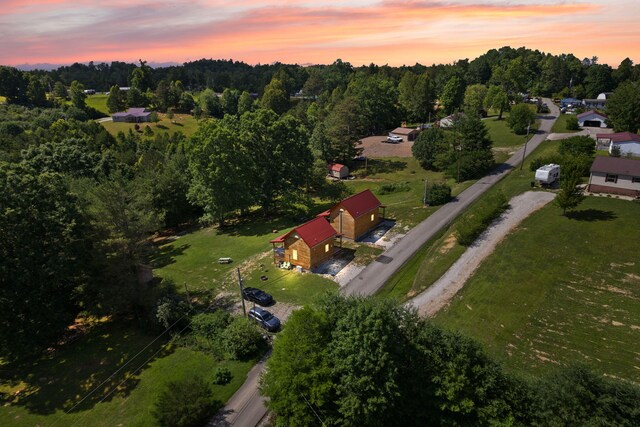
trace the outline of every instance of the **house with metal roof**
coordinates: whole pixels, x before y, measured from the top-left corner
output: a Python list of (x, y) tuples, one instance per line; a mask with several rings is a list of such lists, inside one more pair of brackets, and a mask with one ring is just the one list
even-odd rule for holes
[(618, 147), (621, 155), (628, 155), (640, 157), (640, 135), (629, 132), (620, 132), (618, 133), (608, 133), (610, 134), (602, 133), (596, 134), (597, 146), (600, 147), (608, 147), (610, 155), (614, 146)]
[(578, 125), (581, 127), (599, 127), (603, 128), (607, 127), (605, 122), (608, 118), (607, 115), (594, 110), (590, 110), (577, 115)]
[(590, 171), (590, 177), (587, 189), (589, 192), (615, 194), (640, 198), (640, 160), (612, 157), (597, 156), (592, 165)]
[(324, 217), (318, 217), (303, 224), (269, 242), (273, 244), (274, 262), (279, 265), (292, 266), (297, 266), (306, 270), (310, 270), (316, 267), (323, 262), (332, 257), (336, 250), (335, 243), (335, 238), (339, 235)]
[(143, 108), (130, 108), (125, 112), (117, 112), (112, 115), (113, 122), (127, 122), (131, 123), (150, 122), (151, 120), (151, 112)]
[(319, 217), (323, 217), (327, 219), (335, 231), (341, 236), (349, 239), (356, 240), (361, 237), (374, 228), (383, 220), (385, 207), (371, 191), (368, 189), (357, 194), (345, 199), (338, 203), (328, 210), (320, 214)]

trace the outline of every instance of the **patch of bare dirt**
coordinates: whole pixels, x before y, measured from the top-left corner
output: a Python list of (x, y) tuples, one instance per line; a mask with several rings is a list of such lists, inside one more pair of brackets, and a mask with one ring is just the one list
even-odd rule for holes
[(455, 246), (456, 242), (456, 238), (454, 234), (452, 232), (445, 240), (439, 250), (440, 255), (441, 254), (445, 254)]
[(362, 139), (363, 155), (370, 158), (393, 157), (412, 157), (412, 153), (411, 149), (413, 145), (413, 142), (404, 142), (396, 144), (388, 143), (384, 142), (388, 136), (384, 136), (373, 136)]

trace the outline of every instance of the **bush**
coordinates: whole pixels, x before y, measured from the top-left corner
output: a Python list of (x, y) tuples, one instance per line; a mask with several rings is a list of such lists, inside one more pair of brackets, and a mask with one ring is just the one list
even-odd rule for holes
[(614, 144), (611, 148), (610, 156), (613, 157), (621, 157), (621, 153), (620, 146)]
[(237, 317), (232, 322), (223, 332), (221, 338), (222, 346), (227, 357), (235, 360), (244, 359), (253, 355), (257, 352), (263, 343), (262, 334), (257, 325), (246, 318), (242, 317)]
[(562, 157), (558, 155), (550, 155), (552, 156), (540, 157), (536, 158), (532, 160), (529, 167), (530, 171), (534, 172), (539, 168), (544, 165), (551, 164), (560, 164), (562, 160)]
[(214, 339), (219, 338), (222, 333), (228, 326), (231, 323), (232, 319), (230, 314), (223, 310), (217, 310), (212, 313), (203, 313), (195, 315), (192, 319), (191, 329), (194, 334), (207, 339)]
[(461, 245), (468, 246), (474, 242), (491, 223), (494, 219), (498, 218), (509, 206), (506, 196), (500, 192), (487, 198), (472, 211), (462, 216), (458, 223), (455, 234), (458, 241)]
[(228, 368), (224, 367), (221, 367), (217, 368), (214, 374), (214, 384), (219, 385), (226, 385), (232, 380), (233, 376), (231, 372)]
[(577, 156), (582, 155), (593, 156), (595, 153), (595, 140), (588, 136), (574, 136), (572, 137), (561, 140), (558, 147), (558, 152), (564, 156)]
[(519, 104), (512, 107), (508, 120), (508, 124), (516, 135), (524, 135), (527, 131), (527, 127), (534, 122), (535, 118), (535, 114), (527, 104)]
[(410, 189), (408, 182), (400, 182), (402, 183), (397, 183), (385, 184), (381, 185), (378, 190), (378, 194), (383, 195), (392, 193), (409, 191)]
[(430, 188), (428, 195), (428, 204), (435, 206), (442, 205), (448, 202), (451, 198), (451, 187), (446, 184), (442, 184), (436, 183)]
[(194, 427), (204, 425), (209, 418), (222, 406), (221, 402), (214, 399), (211, 387), (200, 377), (193, 377), (185, 380), (177, 381), (168, 383), (163, 391), (159, 395), (152, 413), (160, 426), (173, 427)]
[(570, 115), (566, 120), (566, 129), (569, 130), (580, 130), (580, 126), (579, 126), (577, 117), (574, 115)]
[(153, 136), (154, 132), (153, 131), (149, 125), (146, 125), (144, 129), (144, 135), (147, 136)]
[(168, 328), (176, 323), (174, 330), (179, 328), (188, 321), (187, 317), (191, 309), (189, 304), (176, 295), (168, 295), (161, 298), (157, 303), (155, 313), (155, 319), (163, 328)]
[(150, 113), (150, 121), (154, 123), (158, 122), (159, 120), (159, 118), (157, 112), (154, 111)]

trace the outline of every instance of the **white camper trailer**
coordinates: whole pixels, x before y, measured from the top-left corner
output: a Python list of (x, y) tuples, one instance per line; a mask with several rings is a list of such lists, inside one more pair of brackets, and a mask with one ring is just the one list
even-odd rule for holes
[(541, 167), (536, 170), (535, 175), (535, 180), (542, 185), (549, 185), (553, 183), (559, 179), (560, 173), (560, 166), (556, 164), (549, 164)]

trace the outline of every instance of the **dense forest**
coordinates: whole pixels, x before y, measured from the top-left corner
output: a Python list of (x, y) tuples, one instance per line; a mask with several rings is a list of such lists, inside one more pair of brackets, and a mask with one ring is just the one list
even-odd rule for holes
[[(601, 92), (614, 92), (607, 110), (616, 130), (636, 132), (640, 126), (640, 67), (627, 58), (615, 69), (592, 58), (581, 60), (572, 55), (552, 55), (529, 49), (505, 47), (491, 50), (477, 58), (448, 64), (394, 67), (373, 65), (357, 67), (337, 59), (332, 65), (303, 66), (280, 64), (250, 66), (240, 62), (204, 59), (177, 66), (153, 69), (145, 63), (75, 64), (50, 71), (23, 71), (0, 65), (0, 141), (0, 282), (0, 356), (10, 361), (39, 354), (60, 341), (68, 327), (79, 314), (134, 318), (145, 327), (174, 290), (171, 283), (155, 287), (139, 286), (136, 273), (151, 249), (149, 238), (163, 229), (189, 224), (217, 224), (223, 228), (229, 220), (268, 215), (305, 215), (310, 197), (330, 201), (346, 196), (345, 185), (325, 180), (327, 162), (351, 163), (362, 153), (358, 143), (363, 136), (383, 134), (403, 123), (422, 124), (450, 114), (463, 112), (453, 133), (435, 129), (423, 133), (417, 156), (424, 168), (444, 171), (459, 181), (480, 177), (494, 166), (490, 139), (480, 117), (481, 110), (506, 111), (522, 101), (523, 96), (594, 98)], [(110, 93), (106, 106), (112, 113), (130, 107), (145, 107), (162, 114), (191, 114), (199, 120), (197, 132), (189, 138), (179, 132), (155, 132), (143, 126), (113, 135), (94, 120), (105, 115), (87, 105), (87, 89)], [(502, 401), (497, 408), (491, 403), (474, 419), (507, 421), (520, 417), (507, 412)], [(350, 402), (327, 403), (330, 416), (341, 417)], [(336, 319), (320, 319), (317, 328), (329, 328), (344, 321), (335, 313)], [(482, 359), (497, 381), (511, 381)], [(527, 116), (517, 125), (523, 133), (532, 117)], [(335, 341), (335, 361), (345, 357)], [(330, 375), (342, 375), (338, 361)], [(469, 419), (452, 416), (452, 425)], [(465, 399), (445, 405), (468, 405)], [(466, 350), (475, 351), (473, 345), (463, 342)], [(387, 398), (373, 395), (371, 402)], [(366, 417), (377, 419), (374, 409)], [(271, 397), (281, 392), (271, 387)]]

